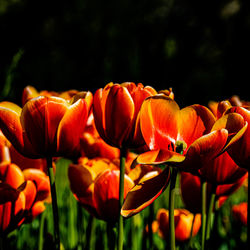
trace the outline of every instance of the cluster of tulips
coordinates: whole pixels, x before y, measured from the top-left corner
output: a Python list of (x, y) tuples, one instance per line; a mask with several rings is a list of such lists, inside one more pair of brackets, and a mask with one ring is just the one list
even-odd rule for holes
[[(45, 209), (44, 202), (51, 202), (53, 209), (55, 250), (60, 248), (59, 222), (54, 174), (56, 170), (53, 162), (59, 157), (71, 158), (72, 162), (68, 168), (68, 176), (71, 190), (78, 202), (92, 215), (117, 226), (117, 249), (123, 249), (123, 220), (138, 213), (151, 204), (169, 187), (169, 204), (168, 209), (163, 208), (158, 211), (156, 221), (152, 221), (146, 231), (156, 232), (167, 241), (170, 249), (175, 249), (176, 241), (185, 241), (201, 231), (201, 248), (205, 250), (212, 227), (212, 212), (220, 208), (227, 198), (243, 184), (248, 176), (248, 167), (250, 163), (250, 130), (248, 126), (250, 119), (249, 103), (235, 97), (219, 102), (210, 102), (208, 107), (197, 104), (180, 109), (174, 98), (172, 89), (157, 91), (152, 87), (130, 82), (119, 84), (110, 83), (93, 93), (72, 90), (60, 93), (44, 91), (38, 92), (33, 86), (28, 86), (24, 89), (22, 97), (22, 107), (6, 101), (0, 103), (0, 128), (2, 132), (0, 139), (0, 237), (3, 237), (23, 223), (29, 222)], [(180, 174), (180, 187), (185, 209), (175, 208), (175, 190), (177, 175)], [(233, 213), (247, 225), (247, 202), (234, 207)]]

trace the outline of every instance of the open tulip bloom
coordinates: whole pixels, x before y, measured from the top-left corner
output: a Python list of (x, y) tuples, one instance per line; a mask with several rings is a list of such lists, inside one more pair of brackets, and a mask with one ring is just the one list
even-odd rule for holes
[[(166, 96), (160, 94), (147, 98), (141, 106), (140, 115), (140, 124), (142, 135), (150, 150), (138, 156), (136, 160), (136, 164), (153, 164), (158, 165), (165, 164), (176, 168), (182, 171), (190, 172), (195, 174), (199, 174), (198, 170), (205, 166), (208, 162), (224, 152), (243, 135), (247, 128), (248, 124), (240, 114), (234, 113), (224, 115), (216, 121), (214, 115), (205, 107), (201, 105), (194, 105), (181, 109), (174, 100)], [(133, 215), (139, 212), (154, 201), (165, 188), (170, 178), (165, 178), (165, 182), (158, 186), (158, 189), (152, 189), (148, 201), (143, 204), (134, 203), (140, 193), (142, 186), (133, 188), (128, 194), (121, 211), (123, 216), (128, 217)], [(157, 178), (167, 173), (164, 170)]]

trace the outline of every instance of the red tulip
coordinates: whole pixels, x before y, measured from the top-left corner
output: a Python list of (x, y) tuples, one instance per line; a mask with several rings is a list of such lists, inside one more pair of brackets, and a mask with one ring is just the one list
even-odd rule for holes
[(133, 148), (141, 146), (145, 144), (140, 131), (138, 115), (141, 105), (144, 99), (157, 93), (152, 87), (146, 86), (145, 88), (140, 82), (137, 86), (133, 83), (127, 83), (117, 84), (110, 83), (103, 89), (97, 90), (94, 96), (93, 109), (96, 128), (103, 140), (112, 146), (120, 148), (122, 147), (129, 148)]
[(247, 226), (247, 210), (248, 204), (247, 202), (243, 202), (237, 205), (233, 205), (232, 209), (232, 213), (235, 219), (240, 222), (244, 225)]
[[(249, 125), (241, 138), (231, 146), (228, 152), (233, 159), (239, 166), (248, 170), (249, 170), (250, 162), (250, 130)], [(246, 123), (250, 124), (250, 108), (238, 107), (232, 107), (225, 112), (228, 114), (240, 114), (244, 119)]]
[(24, 106), (26, 102), (30, 100), (39, 96), (43, 96), (52, 97), (50, 96), (60, 97), (66, 100), (70, 100), (73, 96), (79, 93), (79, 91), (75, 90), (70, 90), (62, 92), (49, 91), (45, 90), (38, 92), (37, 89), (32, 86), (26, 86), (23, 91), (22, 96), (22, 106)]
[[(98, 218), (108, 221), (116, 221), (119, 216), (118, 202), (119, 198), (119, 171), (116, 166), (107, 159), (97, 159), (87, 160), (87, 158), (85, 164), (71, 165), (69, 167), (68, 173), (70, 184), (71, 189), (74, 195), (79, 202), (92, 214)], [(125, 191), (124, 196), (126, 196), (127, 192), (132, 188), (134, 184), (132, 180), (125, 174)]]
[[(200, 213), (201, 211), (201, 181), (199, 177), (186, 172), (181, 172), (181, 177), (180, 181), (181, 187), (181, 192), (183, 201), (187, 209), (194, 213)], [(238, 189), (243, 183), (247, 178), (248, 174), (246, 172), (245, 174), (233, 183), (231, 184), (227, 184), (217, 185), (216, 188), (216, 195), (217, 207), (221, 207), (230, 195)], [(212, 187), (212, 183), (207, 183), (207, 197), (211, 196)], [(208, 206), (209, 202), (207, 202)]]
[[(165, 164), (169, 163), (183, 171), (188, 171), (197, 174), (203, 174), (207, 173), (211, 177), (217, 169), (209, 169), (208, 167), (212, 160), (228, 148), (236, 141), (240, 138), (247, 128), (247, 124), (241, 115), (235, 114), (225, 115), (215, 122), (215, 118), (211, 112), (205, 107), (200, 105), (193, 105), (180, 110), (179, 107), (175, 101), (163, 95), (156, 95), (146, 99), (142, 105), (140, 112), (140, 122), (142, 134), (151, 151), (142, 154), (137, 157), (136, 162), (142, 164)], [(231, 169), (225, 172), (221, 171), (217, 173), (216, 181), (231, 181), (243, 173), (237, 166), (233, 165)], [(135, 192), (130, 200), (126, 199), (122, 208), (122, 216), (132, 215), (140, 210), (132, 206), (133, 199), (137, 200), (138, 196)], [(148, 206), (153, 201), (152, 197), (158, 196), (165, 188), (169, 180), (163, 176), (161, 184), (157, 189), (149, 189), (151, 193), (151, 198), (144, 204), (140, 206), (144, 208), (146, 203)], [(167, 175), (164, 171), (160, 175)], [(157, 176), (157, 180), (162, 177)], [(129, 192), (128, 197), (131, 197)]]
[[(176, 209), (174, 210), (175, 230), (175, 236), (177, 241), (181, 242), (185, 241), (189, 239), (191, 235), (191, 229), (193, 221), (194, 216), (195, 216), (193, 228), (192, 236), (195, 236), (198, 232), (200, 228), (201, 224), (201, 215), (199, 214), (194, 215), (187, 210), (185, 209)], [(161, 208), (157, 213), (157, 219), (158, 225), (159, 235), (166, 240), (170, 239), (169, 238), (169, 211), (165, 209)]]
[[(143, 164), (157, 164), (166, 162), (170, 162), (177, 166), (184, 168), (185, 166), (185, 171), (192, 171), (201, 168), (203, 162), (206, 162), (221, 153), (224, 148), (229, 146), (232, 142), (240, 137), (247, 128), (247, 124), (241, 116), (236, 114), (225, 116), (215, 122), (215, 118), (211, 112), (205, 107), (200, 105), (193, 105), (180, 110), (176, 102), (171, 99), (164, 96), (157, 95), (146, 99), (143, 104), (140, 113), (141, 129), (144, 138), (151, 151), (142, 154), (137, 158), (137, 162)], [(183, 148), (183, 156), (179, 152)]]
[(68, 155), (72, 154), (79, 144), (79, 138), (83, 131), (87, 119), (92, 98), (92, 94), (88, 92), (86, 93), (80, 93), (73, 97), (70, 103), (63, 99), (58, 97), (49, 97), (41, 96), (32, 99), (26, 103), (22, 109), (18, 106), (9, 102), (4, 102), (0, 103), (0, 127), (7, 138), (19, 152), (28, 157), (33, 158), (37, 158), (50, 157), (58, 155)]

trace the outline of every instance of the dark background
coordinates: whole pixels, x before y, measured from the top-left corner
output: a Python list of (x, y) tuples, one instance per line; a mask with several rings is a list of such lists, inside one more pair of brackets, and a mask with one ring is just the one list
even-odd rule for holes
[(94, 91), (111, 81), (120, 83), (126, 81), (141, 82), (145, 85), (151, 85), (157, 90), (172, 87), (175, 94), (175, 98), (181, 107), (196, 103), (206, 105), (209, 100), (219, 100), (227, 98), (235, 94), (239, 95), (242, 99), (249, 100), (248, 88), (249, 82), (249, 56), (250, 13), (249, 9), (250, 1), (245, 0), (205, 0), (201, 1), (191, 0), (130, 0), (112, 1), (82, 0), (61, 1), (45, 0), (41, 1), (27, 0), (0, 0), (0, 99), (14, 101), (20, 104), (22, 89), (27, 85), (33, 85), (39, 90), (45, 89), (59, 91), (73, 89)]

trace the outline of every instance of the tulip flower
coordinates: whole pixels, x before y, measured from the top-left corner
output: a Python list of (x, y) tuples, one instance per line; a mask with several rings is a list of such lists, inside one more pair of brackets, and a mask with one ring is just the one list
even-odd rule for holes
[[(250, 165), (250, 144), (249, 140), (250, 136), (250, 131), (249, 127), (248, 127), (242, 137), (236, 142), (232, 145), (228, 151), (228, 152), (233, 159), (239, 166), (248, 170)], [(244, 118), (245, 122), (250, 123), (250, 108), (238, 107), (232, 107), (226, 111), (226, 114), (239, 114)]]
[(31, 158), (46, 158), (50, 180), (52, 197), (52, 203), (54, 219), (54, 229), (56, 249), (59, 249), (60, 245), (58, 216), (57, 207), (56, 194), (52, 164), (52, 156), (69, 156), (74, 154), (74, 150), (78, 147), (80, 135), (83, 133), (92, 101), (92, 94), (89, 92), (82, 92), (72, 97), (71, 101), (67, 101), (63, 98), (55, 97), (39, 96), (28, 101), (22, 108), (10, 102), (0, 102), (0, 128), (9, 141), (11, 142), (15, 149), (25, 156)]
[[(137, 157), (136, 163), (143, 164), (171, 164), (181, 170), (197, 174), (200, 168), (200, 173), (212, 171), (205, 167), (212, 159), (220, 154), (235, 141), (240, 138), (247, 128), (247, 124), (241, 116), (236, 114), (224, 116), (215, 122), (215, 118), (211, 112), (205, 107), (200, 105), (193, 105), (180, 110), (176, 102), (168, 97), (161, 95), (157, 95), (152, 97), (147, 98), (142, 105), (140, 115), (141, 130), (144, 138), (151, 151), (142, 154)], [(126, 216), (127, 214), (124, 207), (129, 208), (129, 203), (125, 200), (122, 213)], [(242, 172), (235, 165), (234, 171), (236, 176)], [(162, 192), (162, 188), (159, 187), (159, 192)], [(130, 216), (135, 213), (129, 213)], [(222, 174), (221, 180), (224, 178)], [(133, 196), (136, 200), (136, 195)]]
[[(175, 227), (175, 236), (177, 241), (182, 242), (187, 241), (191, 236), (191, 231), (192, 225), (193, 223), (192, 236), (198, 235), (197, 234), (201, 225), (201, 215), (199, 214), (195, 214), (195, 215), (189, 212), (188, 210), (184, 209), (175, 209), (174, 211)], [(169, 234), (169, 211), (163, 208), (158, 210), (157, 215), (158, 232), (160, 236), (166, 240), (168, 240)]]
[(79, 91), (75, 90), (70, 90), (62, 92), (49, 91), (45, 90), (39, 92), (35, 87), (29, 85), (25, 87), (22, 94), (22, 106), (24, 106), (26, 102), (30, 100), (39, 96), (43, 96), (52, 97), (50, 96), (60, 97), (66, 100), (70, 100), (73, 96), (79, 93)]
[(156, 94), (157, 92), (151, 87), (148, 86), (144, 87), (140, 82), (137, 86), (133, 83), (126, 82), (128, 83), (116, 84), (110, 83), (103, 89), (98, 89), (94, 95), (93, 108), (95, 122), (97, 130), (104, 141), (113, 146), (120, 148), (124, 147), (127, 148), (135, 148), (145, 144), (140, 132), (138, 115), (141, 105), (145, 98)]
[(83, 94), (84, 99), (79, 97), (82, 95), (73, 97), (71, 103), (61, 98), (40, 96), (32, 99), (24, 105), (23, 109), (13, 103), (5, 102), (0, 103), (0, 127), (7, 138), (18, 151), (29, 158), (43, 158), (60, 155), (70, 155), (78, 145), (80, 136), (83, 132), (88, 115), (89, 109), (91, 102), (91, 93), (88, 92)]
[[(2, 164), (0, 168), (0, 194), (1, 198), (0, 207), (0, 234), (7, 234), (11, 231), (15, 229), (25, 222), (29, 222), (42, 212), (43, 212), (45, 208), (43, 204), (44, 200), (48, 197), (50, 191), (48, 178), (41, 170), (37, 170), (36, 169), (37, 173), (27, 178), (18, 166), (9, 162), (8, 164)], [(43, 175), (43, 178), (41, 178), (37, 175)], [(38, 201), (41, 204), (38, 207)], [(43, 206), (43, 209), (40, 208)]]
[[(117, 84), (109, 83), (102, 89), (98, 89), (94, 95), (93, 106), (94, 119), (97, 130), (103, 140), (110, 145), (120, 149), (120, 191), (119, 200), (120, 208), (122, 207), (124, 194), (123, 188), (124, 184), (125, 160), (127, 150), (131, 148), (137, 148), (145, 145), (140, 129), (138, 115), (141, 105), (144, 99), (157, 93), (152, 87), (146, 86), (145, 88), (140, 82), (137, 86), (132, 82), (125, 82), (127, 83)], [(118, 250), (122, 250), (123, 246), (123, 219), (120, 215), (118, 226)]]
[[(181, 170), (195, 173), (204, 166), (212, 159), (216, 157), (228, 148), (231, 144), (239, 139), (246, 130), (247, 124), (241, 115), (228, 115), (215, 122), (215, 118), (211, 111), (202, 105), (194, 105), (181, 109), (175, 101), (166, 96), (160, 94), (147, 98), (142, 104), (139, 117), (141, 130), (143, 137), (150, 150), (138, 156), (136, 162), (140, 164), (168, 164)], [(177, 170), (173, 167), (170, 185), (170, 197), (169, 199), (171, 235), (170, 242), (171, 248), (175, 245), (173, 212), (174, 210), (174, 192)], [(141, 211), (131, 206), (133, 199), (138, 199), (135, 193), (134, 198), (129, 200), (125, 200), (122, 210), (122, 215), (127, 217), (132, 215), (139, 211)], [(163, 181), (162, 186), (158, 186), (158, 193), (161, 193), (166, 184)], [(156, 196), (155, 189), (152, 196)], [(152, 198), (151, 202), (147, 202), (148, 206), (153, 200)], [(129, 214), (126, 210), (131, 211)], [(140, 206), (143, 208), (146, 206)]]
[(232, 210), (233, 217), (239, 222), (246, 226), (247, 224), (247, 218), (248, 204), (247, 202), (243, 202), (237, 205), (233, 205)]
[[(119, 214), (119, 176), (120, 174), (117, 166), (107, 159), (97, 158), (99, 159), (89, 159), (85, 158), (86, 160), (84, 164), (72, 164), (69, 166), (68, 173), (70, 184), (71, 189), (73, 193), (76, 198), (80, 203), (84, 207), (93, 215), (100, 219), (111, 222), (117, 221)], [(125, 189), (124, 196), (126, 196), (127, 192), (135, 185), (131, 178), (125, 175)]]
[[(182, 198), (186, 208), (193, 213), (201, 213), (201, 179), (198, 177), (186, 172), (181, 172), (181, 176), (180, 183)], [(214, 208), (220, 208), (231, 194), (232, 194), (239, 189), (247, 178), (248, 174), (249, 173), (245, 173), (245, 174), (233, 183), (231, 184), (220, 184), (216, 186), (215, 192), (216, 196), (215, 195), (215, 200), (217, 204)], [(212, 184), (211, 183), (207, 183), (207, 193), (206, 198), (211, 197), (212, 188)], [(207, 205), (209, 201), (210, 200), (208, 200)]]

